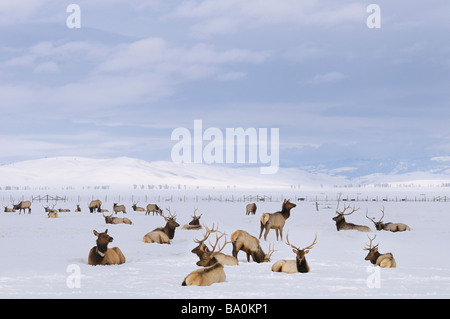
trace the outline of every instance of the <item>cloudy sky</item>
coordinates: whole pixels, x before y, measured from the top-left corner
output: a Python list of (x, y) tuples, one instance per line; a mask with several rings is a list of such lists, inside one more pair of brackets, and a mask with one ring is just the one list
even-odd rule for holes
[[(280, 128), (280, 165), (285, 166), (301, 166), (358, 159), (391, 159), (402, 161), (418, 158), (450, 155), (450, 2), (446, 0), (416, 1), (397, 0), (345, 1), (323, 0), (200, 0), (178, 1), (152, 0), (1, 0), (0, 5), (0, 163), (54, 156), (84, 156), (98, 158), (128, 156), (149, 160), (171, 160), (171, 132), (178, 127), (193, 129), (194, 119), (203, 120), (203, 128), (216, 127), (225, 132), (225, 128)], [(72, 2), (80, 6), (81, 28), (67, 28), (67, 9)], [(375, 2), (381, 10), (381, 28), (367, 28), (368, 6)]]

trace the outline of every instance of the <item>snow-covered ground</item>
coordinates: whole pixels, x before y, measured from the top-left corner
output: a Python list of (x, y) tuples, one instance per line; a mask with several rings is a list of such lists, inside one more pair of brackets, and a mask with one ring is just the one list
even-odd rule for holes
[[(306, 256), (312, 272), (305, 274), (271, 273), (271, 264), (280, 259), (295, 258), (291, 248), (281, 241), (276, 241), (273, 231), (269, 232), (268, 241), (261, 240), (263, 249), (267, 251), (269, 243), (275, 243), (275, 252), (270, 263), (248, 263), (243, 252), (239, 253), (239, 266), (225, 266), (226, 282), (206, 287), (181, 287), (185, 275), (196, 269), (197, 257), (189, 251), (196, 245), (192, 239), (201, 237), (202, 232), (177, 229), (171, 245), (147, 244), (142, 242), (142, 238), (147, 232), (165, 224), (160, 216), (146, 216), (131, 209), (131, 198), (140, 200), (139, 206), (144, 206), (144, 190), (137, 194), (131, 192), (121, 194), (121, 203), (129, 207), (127, 216), (135, 225), (106, 225), (101, 214), (87, 212), (88, 194), (108, 199), (104, 207), (110, 210), (117, 197), (111, 194), (96, 194), (92, 189), (80, 202), (84, 212), (72, 212), (80, 196), (67, 192), (69, 202), (59, 203), (55, 207), (71, 207), (72, 213), (60, 213), (58, 219), (48, 219), (40, 202), (34, 202), (32, 214), (0, 213), (0, 298), (245, 298), (450, 298), (450, 258), (447, 252), (450, 235), (450, 202), (414, 201), (381, 201), (387, 194), (374, 190), (369, 193), (358, 193), (359, 198), (368, 198), (369, 201), (351, 202), (362, 209), (346, 219), (350, 222), (374, 226), (364, 217), (367, 208), (371, 217), (378, 216), (383, 204), (385, 208), (385, 221), (402, 222), (411, 226), (412, 231), (399, 233), (375, 232), (380, 252), (392, 252), (397, 262), (397, 269), (374, 268), (364, 259), (367, 252), (363, 250), (368, 241), (367, 234), (354, 231), (337, 231), (331, 218), (335, 216), (337, 190), (311, 192), (306, 201), (296, 201), (298, 194), (284, 192), (284, 196), (292, 199), (297, 204), (286, 223), (285, 234), (289, 232), (290, 243), (302, 247), (311, 244), (317, 232), (318, 243)], [(207, 225), (218, 224), (220, 229), (228, 234), (238, 229), (243, 229), (254, 235), (259, 236), (259, 218), (263, 212), (275, 212), (281, 208), (281, 192), (274, 191), (273, 202), (259, 202), (256, 216), (245, 215), (246, 202), (206, 201), (211, 192), (198, 190), (185, 194), (181, 191), (166, 191), (165, 196), (173, 195), (173, 202), (162, 201), (159, 206), (176, 211), (177, 219), (181, 226), (189, 222), (195, 207), (202, 215), (201, 221)], [(119, 246), (126, 257), (126, 264), (114, 266), (91, 266), (87, 265), (88, 251), (96, 244), (93, 230), (102, 231), (107, 230), (114, 240), (110, 247)], [(12, 192), (2, 191), (5, 206), (11, 196), (29, 198), (30, 193), (20, 191)], [(404, 190), (389, 189), (389, 197), (404, 198)], [(417, 194), (426, 193), (431, 197), (435, 189), (416, 189)], [(245, 192), (236, 191), (233, 198), (240, 198)], [(318, 195), (319, 211), (316, 210), (314, 195)], [(231, 255), (231, 244), (224, 249)], [(150, 195), (158, 197), (158, 191), (154, 190)], [(230, 196), (232, 191), (224, 191), (223, 195)], [(216, 190), (213, 195), (218, 196), (222, 191)], [(371, 201), (379, 194), (379, 201)]]

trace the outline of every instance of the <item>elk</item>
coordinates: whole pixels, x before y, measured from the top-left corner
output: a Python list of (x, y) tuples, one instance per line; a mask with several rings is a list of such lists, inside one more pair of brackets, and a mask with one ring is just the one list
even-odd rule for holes
[(269, 246), (269, 253), (266, 254), (261, 247), (258, 239), (247, 232), (243, 230), (237, 230), (231, 234), (231, 240), (233, 247), (232, 255), (237, 258), (238, 252), (242, 250), (247, 254), (247, 261), (250, 262), (250, 255), (253, 261), (258, 262), (256, 263), (270, 262), (270, 258), (275, 250)]
[(146, 211), (144, 208), (140, 207), (137, 206), (137, 203), (139, 202), (134, 203), (133, 201), (132, 209), (133, 207), (133, 211)]
[(75, 205), (78, 207), (75, 209), (75, 212), (81, 212), (82, 211), (80, 205), (80, 204)]
[(60, 212), (69, 212), (72, 210), (68, 209), (64, 209), (60, 208), (57, 210)]
[(129, 219), (128, 218), (112, 217), (113, 213), (110, 213), (112, 214), (108, 216), (103, 214), (103, 211), (102, 214), (105, 219), (106, 224), (126, 224), (133, 225), (133, 222)]
[(124, 205), (118, 205), (118, 203), (113, 203), (113, 211), (117, 214), (118, 212), (122, 212), (126, 214), (127, 214), (126, 210), (126, 206)]
[(383, 268), (396, 268), (396, 262), (392, 254), (393, 253), (388, 253), (382, 254), (378, 252), (378, 244), (372, 247), (372, 243), (375, 238), (376, 238), (376, 234), (372, 239), (368, 236), (370, 242), (368, 246), (369, 247), (364, 248), (364, 250), (368, 250), (369, 252), (365, 258), (365, 260), (369, 260), (372, 264), (377, 265)]
[(373, 231), (367, 226), (363, 225), (354, 225), (356, 224), (346, 222), (344, 216), (350, 215), (359, 210), (361, 208), (357, 208), (353, 207), (352, 211), (348, 213), (344, 213), (350, 208), (350, 205), (346, 206), (344, 204), (344, 210), (340, 212), (340, 211), (336, 210), (337, 216), (336, 216), (332, 218), (336, 223), (336, 227), (338, 231), (343, 230), (355, 230), (363, 232), (369, 232)]
[(146, 208), (146, 212), (145, 215), (150, 214), (150, 212), (152, 212), (154, 216), (155, 212), (156, 214), (160, 214), (162, 217), (163, 213), (162, 210), (157, 206), (159, 205), (153, 204), (148, 204)]
[(8, 206), (5, 206), (1, 205), (4, 207), (4, 212), (14, 212), (17, 211), (13, 208), (8, 208)]
[(92, 200), (89, 205), (90, 214), (91, 213), (95, 212), (93, 211), (96, 210), (98, 211), (96, 212), (101, 212), (101, 208), (102, 202), (101, 200)]
[(251, 203), (246, 205), (246, 215), (251, 215), (249, 214), (255, 215), (257, 208), (256, 204), (255, 203)]
[(197, 230), (202, 229), (202, 226), (201, 226), (199, 221), (202, 215), (196, 216), (197, 207), (194, 210), (194, 215), (190, 217), (192, 217), (193, 218), (191, 222), (189, 222), (189, 224), (183, 226), (182, 229), (185, 230)]
[(91, 248), (88, 258), (88, 264), (96, 266), (97, 265), (114, 265), (121, 264), (125, 263), (125, 257), (122, 252), (118, 247), (110, 248), (107, 247), (109, 243), (113, 241), (113, 237), (111, 237), (107, 234), (108, 230), (107, 228), (104, 233), (99, 233), (95, 230), (92, 231), (97, 238), (96, 243), (97, 245)]
[(21, 201), (20, 203), (16, 204), (13, 203), (13, 209), (18, 210), (19, 210), (19, 215), (23, 209), (25, 214), (25, 210), (28, 209), (28, 214), (32, 213), (31, 212), (31, 202), (29, 201)]
[[(236, 257), (224, 254), (221, 252), (225, 247), (230, 242), (226, 241), (226, 235), (227, 234), (223, 233), (219, 236), (217, 235), (218, 229), (214, 229), (214, 225), (212, 230), (208, 229), (206, 225), (204, 226), (207, 231), (202, 240), (195, 240), (193, 241), (200, 244), (191, 251), (195, 252), (200, 259), (196, 264), (203, 267), (210, 266), (216, 263), (221, 263), (219, 264), (231, 266), (238, 265), (238, 261)], [(216, 232), (216, 240), (214, 246), (209, 240), (209, 244), (211, 245), (211, 251), (204, 243), (209, 236), (212, 232)], [(216, 250), (216, 248), (220, 240), (220, 239), (225, 236), (224, 244)]]
[(180, 226), (176, 221), (176, 216), (175, 211), (173, 215), (171, 215), (170, 208), (168, 209), (169, 217), (162, 215), (166, 222), (166, 225), (163, 227), (159, 227), (148, 233), (143, 237), (143, 243), (153, 243), (166, 244), (170, 244), (170, 240), (174, 238), (175, 231), (176, 227)]
[(384, 205), (382, 209), (381, 208), (382, 215), (378, 222), (376, 222), (368, 216), (368, 212), (366, 209), (366, 217), (374, 223), (376, 230), (380, 231), (382, 230), (394, 232), (398, 232), (406, 231), (406, 230), (410, 231), (411, 229), (408, 225), (401, 223), (394, 223), (390, 222), (386, 223), (383, 223), (382, 220), (384, 217)]
[(292, 203), (288, 200), (285, 199), (282, 206), (282, 210), (271, 214), (269, 213), (263, 213), (260, 219), (261, 225), (261, 229), (259, 239), (261, 239), (262, 234), (265, 229), (264, 238), (266, 241), (268, 233), (270, 229), (275, 229), (276, 233), (277, 241), (278, 239), (278, 232), (280, 232), (280, 238), (282, 241), (282, 232), (285, 222), (290, 216), (290, 210), (296, 206), (296, 204)]
[(297, 272), (302, 273), (306, 273), (310, 272), (310, 268), (306, 260), (305, 256), (314, 246), (317, 242), (317, 234), (316, 232), (314, 240), (312, 244), (302, 249), (299, 248), (290, 244), (287, 234), (286, 239), (287, 240), (286, 244), (293, 248), (293, 251), (296, 255), (296, 260), (279, 260), (273, 264), (271, 270), (274, 272), (297, 273)]
[(58, 218), (58, 211), (55, 209), (53, 208), (57, 205), (53, 203), (52, 208), (49, 208), (49, 206), (44, 207), (43, 205), (43, 207), (48, 214), (48, 218)]

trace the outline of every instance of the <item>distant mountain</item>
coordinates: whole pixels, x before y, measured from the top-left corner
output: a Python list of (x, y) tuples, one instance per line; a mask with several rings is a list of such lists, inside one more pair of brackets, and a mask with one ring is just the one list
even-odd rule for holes
[[(280, 168), (278, 173), (273, 175), (261, 175), (258, 168), (235, 168), (226, 166), (199, 164), (179, 164), (164, 161), (150, 162), (134, 158), (122, 157), (110, 159), (95, 159), (80, 157), (54, 157), (20, 162), (0, 166), (0, 188), (5, 189), (30, 189), (50, 187), (63, 187), (67, 189), (83, 189), (87, 188), (106, 189), (114, 188), (127, 189), (163, 189), (167, 188), (188, 189), (223, 188), (227, 189), (242, 188), (264, 188), (277, 189), (366, 186), (389, 184), (393, 186), (400, 185), (430, 185), (439, 186), (450, 183), (450, 170), (447, 158), (436, 158), (431, 160), (435, 165), (434, 171), (413, 171), (407, 166), (387, 169), (387, 173), (372, 173), (356, 176), (355, 171), (363, 169), (356, 166), (346, 166), (331, 168)], [(381, 162), (380, 166), (386, 165)]]

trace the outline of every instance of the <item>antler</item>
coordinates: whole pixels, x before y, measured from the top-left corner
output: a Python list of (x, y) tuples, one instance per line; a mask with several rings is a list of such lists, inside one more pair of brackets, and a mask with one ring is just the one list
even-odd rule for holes
[(228, 243), (231, 243), (231, 241), (227, 241), (226, 238), (226, 233), (222, 233), (222, 235), (218, 236), (216, 231), (216, 241), (214, 245), (213, 246), (210, 240), (208, 241), (211, 246), (211, 253), (214, 252), (215, 252), (216, 247), (218, 244), (221, 238), (225, 236), (225, 240), (223, 246), (219, 247), (219, 251), (218, 249), (217, 253), (220, 253), (225, 247)]
[(384, 217), (384, 205), (383, 205), (381, 210), (382, 214), (382, 216), (379, 221), (380, 223), (381, 221)]
[(163, 214), (163, 216), (167, 222), (168, 219), (175, 219), (176, 217), (176, 211), (174, 211), (173, 215), (170, 210), (170, 207), (165, 209), (168, 211), (169, 215), (169, 217), (165, 217)]
[(340, 215), (349, 215), (359, 210), (361, 208), (357, 208), (356, 210), (355, 205), (353, 208), (351, 212), (349, 213), (345, 213), (346, 210), (352, 207), (349, 206), (351, 205), (345, 206), (344, 204), (344, 210), (341, 212), (340, 212), (336, 210), (336, 213)]
[(293, 248), (297, 250), (299, 250), (301, 249), (291, 244), (290, 243), (288, 237), (288, 232), (286, 236), (286, 240), (287, 242), (286, 243)]
[(272, 249), (270, 244), (269, 243), (269, 250), (265, 257), (269, 262), (271, 258), (271, 257), (276, 250), (274, 248), (274, 244), (272, 245)]
[(317, 233), (315, 233), (315, 237), (313, 243), (310, 245), (304, 248), (303, 249), (303, 250), (307, 250), (312, 249), (317, 242)]
[(368, 209), (366, 209), (366, 218), (367, 218), (371, 221), (376, 225), (376, 223), (373, 219), (368, 216)]
[(203, 236), (203, 238), (202, 240), (194, 239), (194, 242), (200, 244), (204, 242), (209, 237), (212, 232), (217, 232), (218, 230), (218, 225), (216, 230), (215, 228), (214, 230), (214, 223), (211, 230), (205, 224), (203, 225), (206, 230), (206, 232)]
[(373, 241), (376, 237), (376, 235), (373, 236), (375, 237), (371, 239), (368, 235), (367, 237), (369, 238), (370, 242), (368, 246), (370, 247), (366, 248), (363, 249), (367, 250), (371, 250), (378, 247), (379, 244), (378, 244), (373, 247), (372, 248), (372, 243)]

